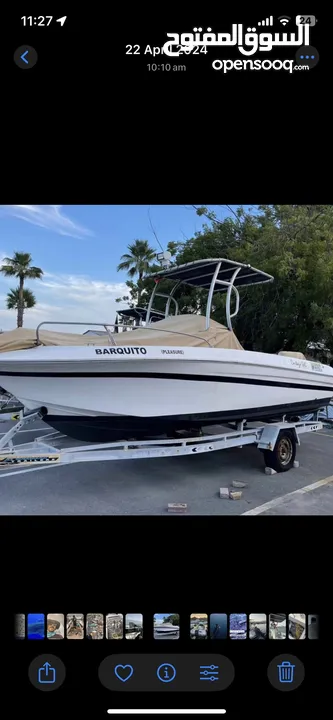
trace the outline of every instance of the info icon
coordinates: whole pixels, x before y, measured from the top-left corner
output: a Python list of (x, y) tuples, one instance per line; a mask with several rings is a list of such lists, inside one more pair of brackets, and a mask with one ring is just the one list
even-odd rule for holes
[(296, 57), (295, 55), (297, 64), (307, 66), (311, 69), (319, 62), (319, 54), (316, 48), (309, 46), (303, 46), (297, 50)]
[(168, 663), (162, 663), (157, 669), (157, 676), (160, 681), (164, 683), (168, 683), (172, 682), (175, 678), (177, 673), (176, 674), (176, 669), (172, 664)]

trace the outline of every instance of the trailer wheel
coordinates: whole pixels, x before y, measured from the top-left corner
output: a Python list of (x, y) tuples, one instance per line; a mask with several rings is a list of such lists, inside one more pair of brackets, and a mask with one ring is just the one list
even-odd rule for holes
[(296, 440), (293, 431), (287, 430), (281, 430), (273, 451), (264, 450), (264, 457), (266, 466), (271, 468), (278, 472), (286, 472), (292, 467), (296, 456)]

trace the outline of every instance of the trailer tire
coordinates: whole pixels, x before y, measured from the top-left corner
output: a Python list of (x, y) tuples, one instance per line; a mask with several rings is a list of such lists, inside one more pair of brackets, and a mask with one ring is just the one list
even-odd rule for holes
[(266, 467), (272, 468), (277, 472), (285, 472), (292, 468), (296, 457), (296, 441), (294, 432), (291, 430), (281, 430), (277, 440), (273, 451), (264, 450), (264, 456)]

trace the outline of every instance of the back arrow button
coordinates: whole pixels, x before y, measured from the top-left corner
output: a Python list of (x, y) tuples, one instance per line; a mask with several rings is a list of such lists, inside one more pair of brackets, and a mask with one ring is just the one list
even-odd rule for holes
[(33, 47), (29, 46), (21, 46), (14, 52), (14, 61), (19, 68), (26, 69), (33, 67), (36, 63), (38, 59), (38, 56), (36, 51)]

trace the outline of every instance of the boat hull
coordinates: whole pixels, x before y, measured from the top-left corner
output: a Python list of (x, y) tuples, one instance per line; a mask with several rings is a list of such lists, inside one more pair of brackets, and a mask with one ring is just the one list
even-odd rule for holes
[(56, 430), (75, 439), (90, 442), (111, 442), (121, 440), (143, 440), (166, 434), (171, 436), (176, 432), (195, 430), (209, 426), (234, 422), (246, 419), (248, 421), (279, 421), (285, 414), (290, 418), (313, 412), (328, 405), (329, 398), (321, 401), (315, 400), (310, 405), (309, 401), (279, 405), (274, 407), (246, 408), (235, 410), (220, 411), (215, 413), (145, 417), (137, 416), (86, 416), (46, 415), (42, 420)]
[(285, 414), (291, 416), (313, 412), (328, 404), (333, 395), (333, 369), (328, 366), (288, 357), (228, 349), (151, 347), (137, 348), (127, 347), (112, 348), (80, 347), (41, 347), (30, 350), (4, 354), (0, 357), (0, 384), (20, 400), (28, 411), (44, 406), (47, 414), (44, 419), (50, 426), (74, 438), (91, 442), (111, 442), (115, 440), (151, 437), (180, 430), (193, 429), (209, 425), (240, 420), (258, 420), (278, 419)]

